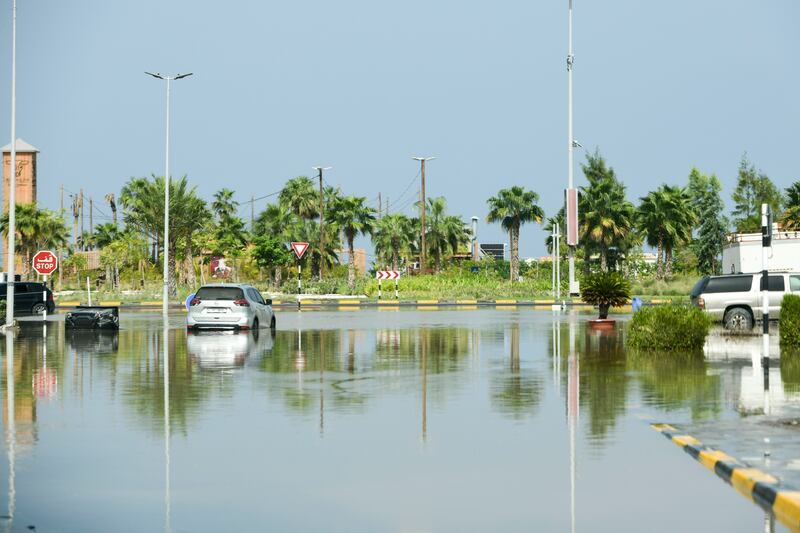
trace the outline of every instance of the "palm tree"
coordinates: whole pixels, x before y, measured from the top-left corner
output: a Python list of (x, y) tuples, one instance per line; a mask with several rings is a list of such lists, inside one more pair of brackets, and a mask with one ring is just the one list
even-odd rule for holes
[(279, 202), (287, 206), (291, 212), (295, 214), (298, 218), (310, 219), (318, 216), (319, 202), (319, 196), (312, 180), (305, 176), (299, 176), (289, 180), (279, 194)]
[(691, 233), (696, 220), (695, 210), (691, 206), (691, 198), (685, 188), (663, 185), (656, 190), (641, 198), (641, 203), (637, 210), (637, 225), (645, 235), (647, 244), (657, 248), (657, 279), (663, 279), (671, 276), (672, 251), (675, 246), (691, 240)]
[(385, 263), (391, 263), (393, 270), (398, 270), (399, 260), (408, 256), (414, 243), (414, 234), (411, 220), (403, 214), (392, 214), (381, 218), (376, 224), (373, 239), (377, 256)]
[(780, 220), (784, 230), (800, 230), (800, 181), (796, 182), (786, 189), (786, 208)]
[[(164, 215), (164, 177), (153, 175), (152, 179), (144, 178), (131, 178), (121, 191), (120, 202), (123, 208), (125, 223), (158, 243), (163, 243), (164, 229), (163, 219)], [(188, 185), (187, 179), (184, 175), (181, 179), (170, 179), (170, 221), (169, 242), (165, 244), (169, 251), (168, 280), (170, 295), (175, 296), (177, 292), (176, 267), (176, 256), (177, 244), (185, 239), (191, 244), (191, 235), (202, 227), (208, 215), (204, 202), (197, 197), (196, 188)]]
[[(16, 232), (15, 243), (16, 252), (23, 257), (21, 274), (26, 278), (30, 273), (31, 256), (37, 251), (41, 249), (66, 247), (69, 232), (64, 219), (47, 209), (39, 209), (36, 204), (31, 204), (16, 204), (16, 217), (15, 228)], [(7, 239), (9, 223), (9, 217), (7, 212), (0, 217), (0, 230)]]
[(620, 247), (633, 229), (633, 223), (635, 208), (625, 197), (625, 186), (616, 178), (613, 168), (607, 166), (599, 152), (587, 155), (587, 162), (581, 166), (590, 185), (581, 188), (579, 200), (579, 228), (585, 252), (585, 269), (588, 273), (588, 260), (592, 251), (597, 251), (600, 258), (600, 267), (603, 272), (608, 271), (608, 257), (610, 249)]
[(112, 214), (113, 224), (116, 228), (117, 224), (117, 208), (115, 200), (115, 196), (114, 193), (109, 193), (105, 195), (105, 199), (109, 204)]
[[(460, 246), (465, 245), (469, 242), (470, 236), (465, 224), (461, 217), (447, 214), (447, 203), (444, 197), (427, 198), (426, 215), (426, 239), (427, 255), (433, 259), (437, 271), (441, 270), (442, 260), (448, 252), (455, 254)], [(425, 268), (426, 264), (420, 267)]]
[[(276, 239), (280, 242), (287, 246), (292, 239), (292, 233), (298, 226), (298, 219), (285, 203), (278, 202), (274, 204), (268, 204), (255, 220), (253, 233), (258, 236), (268, 236)], [(282, 266), (277, 266), (274, 271), (275, 280), (274, 282), (277, 287), (280, 287), (282, 276)]]
[(519, 280), (519, 235), (521, 225), (530, 222), (541, 223), (545, 213), (537, 204), (539, 197), (536, 192), (524, 190), (521, 186), (513, 186), (507, 189), (501, 189), (496, 196), (488, 199), (489, 213), (486, 218), (489, 223), (500, 222), (502, 227), (509, 233), (510, 260), (510, 278), (513, 283)]
[(348, 250), (348, 285), (351, 291), (355, 289), (355, 273), (354, 240), (358, 234), (370, 234), (373, 230), (375, 219), (374, 209), (365, 205), (366, 197), (347, 196), (338, 200), (332, 207), (331, 219), (335, 225), (343, 234), (347, 242)]
[(103, 248), (113, 241), (119, 236), (120, 232), (115, 223), (105, 223), (94, 226), (94, 233), (92, 237), (92, 241), (95, 246), (99, 248)]

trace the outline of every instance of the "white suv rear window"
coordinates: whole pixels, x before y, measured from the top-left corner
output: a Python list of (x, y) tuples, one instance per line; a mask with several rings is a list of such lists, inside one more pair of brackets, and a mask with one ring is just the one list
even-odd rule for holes
[(244, 298), (244, 295), (242, 289), (237, 287), (203, 287), (198, 290), (195, 297), (200, 300), (211, 300), (213, 301), (228, 300), (232, 301)]

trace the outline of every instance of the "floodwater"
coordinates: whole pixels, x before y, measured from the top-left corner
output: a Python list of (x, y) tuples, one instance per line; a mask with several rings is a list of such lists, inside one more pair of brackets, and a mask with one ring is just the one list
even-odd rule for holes
[[(278, 332), (188, 334), (183, 327), (183, 314), (175, 313), (166, 329), (157, 313), (124, 313), (119, 333), (66, 333), (58, 316), (46, 325), (26, 321), (16, 337), (5, 340), (2, 363), (3, 455), (0, 468), (0, 529), (43, 532), (194, 531), (501, 532), (765, 531), (765, 514), (650, 428), (650, 422), (670, 422), (707, 430), (744, 421), (764, 406), (747, 346), (716, 337), (705, 358), (658, 359), (624, 352), (622, 334), (598, 333), (585, 328), (587, 316), (530, 309), (480, 310), (364, 310), (278, 313)], [(773, 392), (780, 391), (770, 407), (790, 409), (800, 401), (800, 368), (771, 377)]]

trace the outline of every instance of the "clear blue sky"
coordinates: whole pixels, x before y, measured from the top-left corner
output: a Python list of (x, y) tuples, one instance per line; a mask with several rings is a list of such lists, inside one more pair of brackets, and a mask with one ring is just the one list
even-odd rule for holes
[[(234, 189), (241, 201), (278, 190), (289, 177), (310, 173), (314, 164), (332, 165), (328, 182), (374, 201), (380, 191), (408, 214), (416, 183), (400, 196), (419, 170), (411, 155), (436, 155), (428, 171), (428, 195), (445, 195), (454, 214), (481, 217), (480, 241), (497, 242), (506, 238), (498, 226), (485, 225), (486, 199), (502, 187), (519, 184), (538, 192), (547, 215), (559, 209), (566, 180), (566, 102), (567, 0), (490, 2), (420, 1), (393, 2), (304, 0), (291, 2), (169, 0), (108, 1), (18, 0), (18, 135), (39, 148), (39, 198), (42, 205), (57, 209), (59, 184), (74, 192), (83, 187), (109, 213), (102, 196), (119, 190), (129, 177), (164, 173), (164, 86), (142, 72), (195, 72), (195, 77), (174, 83), (172, 175), (187, 174), (206, 199), (223, 186)], [(626, 184), (633, 202), (662, 182), (684, 183), (692, 165), (721, 177), (728, 205), (743, 151), (783, 189), (800, 177), (798, 160), (800, 4), (794, 0), (759, 1), (725, 0), (656, 2), (575, 0), (575, 136), (589, 150), (598, 147)], [(10, 2), (3, 2), (0, 56), (0, 124), (9, 138)], [(542, 230), (523, 228), (521, 250), (523, 256), (544, 254)], [(585, 154), (576, 153), (576, 183), (585, 183), (578, 167)]]

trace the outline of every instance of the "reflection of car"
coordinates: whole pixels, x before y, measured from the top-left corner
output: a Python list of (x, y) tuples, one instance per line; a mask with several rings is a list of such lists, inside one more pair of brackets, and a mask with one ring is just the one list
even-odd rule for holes
[(263, 353), (272, 349), (272, 335), (259, 334), (257, 329), (251, 332), (193, 332), (187, 335), (187, 351), (191, 359), (196, 361), (202, 369), (220, 369), (243, 366), (248, 358), (255, 359)]
[(66, 336), (67, 346), (79, 354), (112, 354), (118, 352), (118, 342), (119, 334), (118, 330), (101, 330), (79, 329), (66, 330)]
[(274, 331), (276, 323), (270, 300), (265, 300), (254, 286), (243, 284), (218, 284), (201, 286), (190, 303), (187, 316), (187, 329), (255, 329), (268, 326)]
[(79, 306), (65, 315), (65, 329), (100, 329), (115, 330), (119, 329), (119, 312), (117, 307), (101, 306)]
[[(19, 281), (14, 283), (14, 314), (42, 314), (46, 307), (48, 313), (52, 313), (56, 310), (52, 292), (41, 283), (33, 282), (23, 282)], [(0, 300), (6, 300), (7, 296), (7, 283), (0, 283)], [(47, 295), (45, 300), (44, 295), (45, 290)]]
[[(707, 276), (698, 281), (691, 293), (691, 303), (704, 310), (714, 318), (723, 322), (726, 328), (737, 330), (749, 330), (753, 327), (762, 307), (761, 281), (762, 273), (740, 274), (716, 276)], [(791, 293), (800, 293), (800, 273), (778, 273), (768, 274), (769, 308), (771, 318), (777, 319), (780, 311), (783, 295)]]

